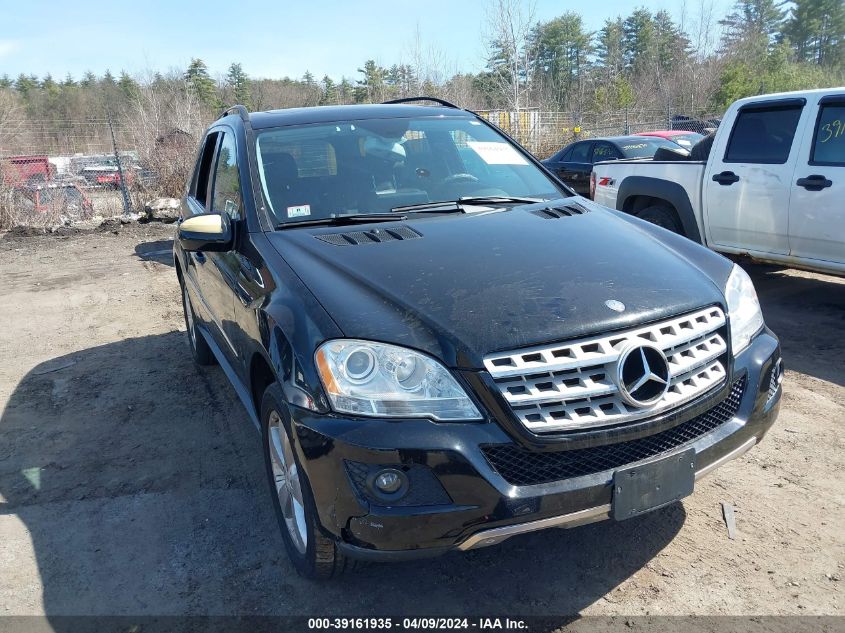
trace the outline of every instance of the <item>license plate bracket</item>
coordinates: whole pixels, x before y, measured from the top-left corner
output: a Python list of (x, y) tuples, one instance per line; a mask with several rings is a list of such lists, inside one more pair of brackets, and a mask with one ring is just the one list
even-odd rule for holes
[(612, 517), (617, 521), (637, 516), (675, 502), (693, 493), (695, 477), (695, 448), (691, 449), (653, 461), (616, 470), (613, 476)]

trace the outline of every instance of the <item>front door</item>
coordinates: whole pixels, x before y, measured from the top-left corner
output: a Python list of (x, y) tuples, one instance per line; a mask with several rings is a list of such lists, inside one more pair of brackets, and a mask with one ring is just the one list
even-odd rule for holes
[(704, 177), (703, 190), (709, 242), (714, 247), (726, 247), (731, 250), (786, 255), (789, 251), (789, 204), (793, 176), (801, 138), (796, 138), (796, 131), (803, 129), (799, 124), (805, 119), (804, 99), (783, 99), (746, 104), (739, 109), (731, 133), (720, 135), (711, 152), (711, 159)]
[[(234, 361), (240, 356), (235, 344), (236, 336), (236, 327), (234, 316), (235, 295), (240, 264), (237, 252), (233, 250), (228, 252), (211, 252), (194, 254), (202, 257), (202, 262), (197, 265), (200, 270), (200, 288), (207, 307), (211, 313), (223, 351)], [(232, 128), (225, 127), (220, 130), (221, 137), (215, 161), (208, 202), (208, 211), (229, 214), (235, 237), (234, 244), (241, 238), (243, 207), (235, 136)]]
[(808, 118), (793, 177), (789, 213), (789, 237), (791, 256), (845, 264), (845, 94), (824, 96), (820, 100), (817, 116)]

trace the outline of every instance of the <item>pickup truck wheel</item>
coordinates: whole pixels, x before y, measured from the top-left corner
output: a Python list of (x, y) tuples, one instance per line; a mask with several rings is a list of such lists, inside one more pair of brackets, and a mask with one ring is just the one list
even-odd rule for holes
[(202, 334), (197, 330), (196, 323), (196, 316), (192, 306), (187, 287), (185, 283), (181, 281), (183, 306), (184, 313), (189, 345), (193, 359), (199, 365), (207, 366), (216, 364), (216, 359), (208, 344)]
[(659, 205), (654, 205), (643, 209), (636, 213), (637, 217), (678, 234), (685, 235), (676, 212), (670, 207)]
[(328, 579), (341, 574), (352, 566), (353, 561), (346, 558), (337, 548), (334, 541), (323, 534), (318, 522), (318, 515), (308, 479), (297, 458), (290, 437), (290, 421), (284, 396), (278, 384), (274, 383), (267, 388), (262, 399), (261, 414), (266, 469), (272, 494), (272, 502), (288, 556), (299, 574), (310, 579)]

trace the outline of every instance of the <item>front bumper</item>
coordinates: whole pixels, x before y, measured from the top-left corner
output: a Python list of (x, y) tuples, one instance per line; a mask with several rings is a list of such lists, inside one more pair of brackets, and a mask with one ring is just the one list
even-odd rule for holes
[[(571, 527), (610, 518), (614, 468), (537, 484), (514, 485), (499, 473), (485, 456), (482, 447), (514, 444), (514, 439), (494, 420), (478, 423), (437, 423), (427, 420), (375, 420), (316, 414), (296, 407), (291, 411), (300, 460), (311, 484), (321, 524), (349, 556), (373, 560), (403, 560), (492, 545), (514, 535), (551, 527)], [(779, 342), (769, 330), (763, 330), (733, 362), (733, 381), (744, 379), (745, 385), (731, 416), (710, 430), (670, 449), (638, 461), (644, 462), (694, 447), (696, 454), (696, 480), (747, 451), (762, 439), (777, 417), (782, 390), (778, 384), (773, 387), (772, 373), (780, 364)], [(409, 473), (412, 489), (425, 482), (409, 504), (381, 502), (368, 492), (359, 471), (377, 465), (402, 467)], [(670, 430), (718, 406), (726, 397), (730, 386), (671, 415)], [(668, 429), (666, 419), (657, 428), (639, 427), (637, 437), (626, 437), (626, 442), (646, 439)], [(535, 447), (537, 451), (560, 454), (560, 449), (587, 450), (582, 440), (575, 449), (563, 443)], [(597, 433), (592, 448), (619, 441)]]

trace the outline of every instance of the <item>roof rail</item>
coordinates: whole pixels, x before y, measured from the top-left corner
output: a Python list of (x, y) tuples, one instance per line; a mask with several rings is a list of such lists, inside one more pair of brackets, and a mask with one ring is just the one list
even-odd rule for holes
[(249, 112), (244, 105), (237, 104), (224, 109), (221, 114), (218, 118), (222, 118), (230, 114), (236, 113), (240, 116), (241, 120), (248, 124), (249, 120)]
[(449, 108), (457, 109), (461, 109), (460, 107), (448, 101), (439, 98), (426, 96), (419, 96), (417, 97), (410, 97), (394, 99), (382, 102), (384, 104), (398, 104), (425, 101), (433, 102)]

